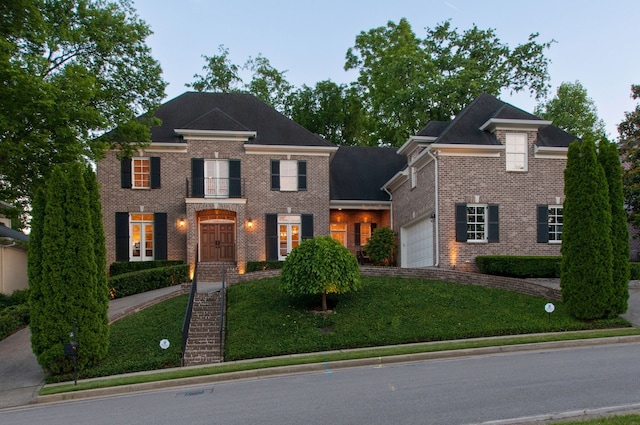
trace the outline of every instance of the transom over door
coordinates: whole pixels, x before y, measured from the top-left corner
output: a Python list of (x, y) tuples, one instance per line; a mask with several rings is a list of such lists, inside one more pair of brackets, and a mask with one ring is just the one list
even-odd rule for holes
[(200, 260), (204, 262), (211, 261), (235, 261), (235, 223), (200, 223), (200, 244), (201, 256)]

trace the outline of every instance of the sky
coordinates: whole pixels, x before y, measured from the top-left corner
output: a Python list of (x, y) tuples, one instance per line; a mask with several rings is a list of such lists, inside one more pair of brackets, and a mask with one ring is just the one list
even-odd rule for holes
[[(637, 102), (630, 98), (632, 84), (640, 84), (640, 56), (635, 48), (640, 14), (640, 1), (633, 0), (383, 0), (234, 0), (134, 0), (133, 4), (139, 17), (146, 22), (154, 33), (146, 41), (163, 70), (163, 79), (168, 82), (166, 101), (190, 90), (184, 85), (195, 81), (194, 74), (203, 74), (204, 56), (219, 55), (218, 47), (222, 45), (229, 50), (229, 58), (233, 64), (242, 65), (251, 57), (263, 56), (297, 88), (329, 79), (339, 84), (353, 82), (357, 77), (357, 72), (344, 70), (346, 51), (355, 44), (357, 34), (406, 18), (417, 36), (424, 39), (426, 28), (432, 28), (447, 20), (461, 33), (476, 24), (479, 29), (493, 28), (498, 38), (512, 48), (527, 42), (530, 34), (539, 33), (538, 43), (556, 40), (545, 54), (551, 61), (549, 68), (552, 97), (561, 82), (580, 82), (596, 105), (599, 117), (604, 120), (610, 139), (615, 140), (618, 136), (617, 126), (624, 118), (624, 112), (634, 110)], [(501, 99), (531, 113), (538, 102), (527, 93), (502, 93)]]

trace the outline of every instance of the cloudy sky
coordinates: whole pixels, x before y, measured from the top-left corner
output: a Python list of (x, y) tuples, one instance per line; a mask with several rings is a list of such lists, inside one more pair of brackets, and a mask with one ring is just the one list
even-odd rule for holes
[[(229, 50), (231, 62), (242, 65), (248, 58), (263, 54), (277, 70), (286, 70), (286, 79), (296, 87), (328, 79), (340, 84), (355, 81), (356, 73), (344, 71), (345, 55), (358, 33), (406, 18), (418, 37), (424, 37), (426, 29), (448, 20), (461, 32), (475, 24), (481, 29), (494, 28), (498, 37), (512, 47), (526, 42), (531, 33), (540, 33), (539, 42), (556, 40), (545, 56), (551, 59), (550, 74), (553, 94), (559, 83), (580, 81), (594, 101), (611, 137), (618, 138), (617, 126), (624, 118), (624, 112), (634, 109), (636, 104), (630, 97), (630, 84), (640, 84), (640, 57), (636, 48), (640, 11), (640, 2), (636, 0), (544, 0), (530, 1), (506, 0), (368, 0), (364, 1), (344, 0), (238, 0), (234, 1), (204, 0), (134, 0), (134, 5), (140, 18), (148, 23), (154, 33), (147, 41), (155, 58), (161, 63), (167, 83), (167, 101), (189, 89), (184, 85), (193, 82), (195, 73), (202, 73), (203, 55), (218, 55), (218, 46), (223, 45)], [(531, 112), (537, 102), (526, 94), (511, 95), (504, 93), (502, 99)]]

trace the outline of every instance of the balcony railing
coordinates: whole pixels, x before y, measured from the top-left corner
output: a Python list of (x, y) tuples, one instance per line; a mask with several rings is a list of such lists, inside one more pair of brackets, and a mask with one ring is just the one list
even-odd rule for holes
[(186, 197), (199, 198), (244, 198), (245, 189), (245, 184), (244, 179), (238, 178), (214, 178), (206, 177), (204, 178), (186, 179)]

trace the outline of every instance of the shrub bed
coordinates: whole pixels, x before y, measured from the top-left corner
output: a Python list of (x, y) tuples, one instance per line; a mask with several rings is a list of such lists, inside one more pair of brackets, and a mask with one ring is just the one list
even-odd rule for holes
[(640, 263), (632, 262), (630, 264), (629, 262), (630, 268), (630, 280), (640, 280)]
[(112, 263), (109, 268), (109, 275), (112, 277), (123, 274), (141, 270), (153, 269), (156, 268), (173, 266), (183, 264), (183, 260), (152, 260), (154, 261), (116, 262)]
[(1, 340), (12, 334), (19, 329), (29, 324), (29, 308), (28, 304), (18, 304), (3, 309), (0, 313), (0, 340)]
[(481, 273), (502, 276), (520, 278), (556, 278), (560, 277), (560, 271), (561, 257), (553, 256), (508, 256), (496, 255), (494, 256), (480, 256), (476, 257), (476, 263)]
[(182, 284), (188, 282), (189, 270), (189, 265), (185, 264), (181, 264), (168, 267), (163, 267), (136, 271), (115, 276), (109, 279), (110, 297), (114, 299), (165, 287)]
[(248, 261), (246, 271), (248, 273), (252, 272), (270, 270), (275, 270), (282, 269), (284, 262), (282, 261)]

